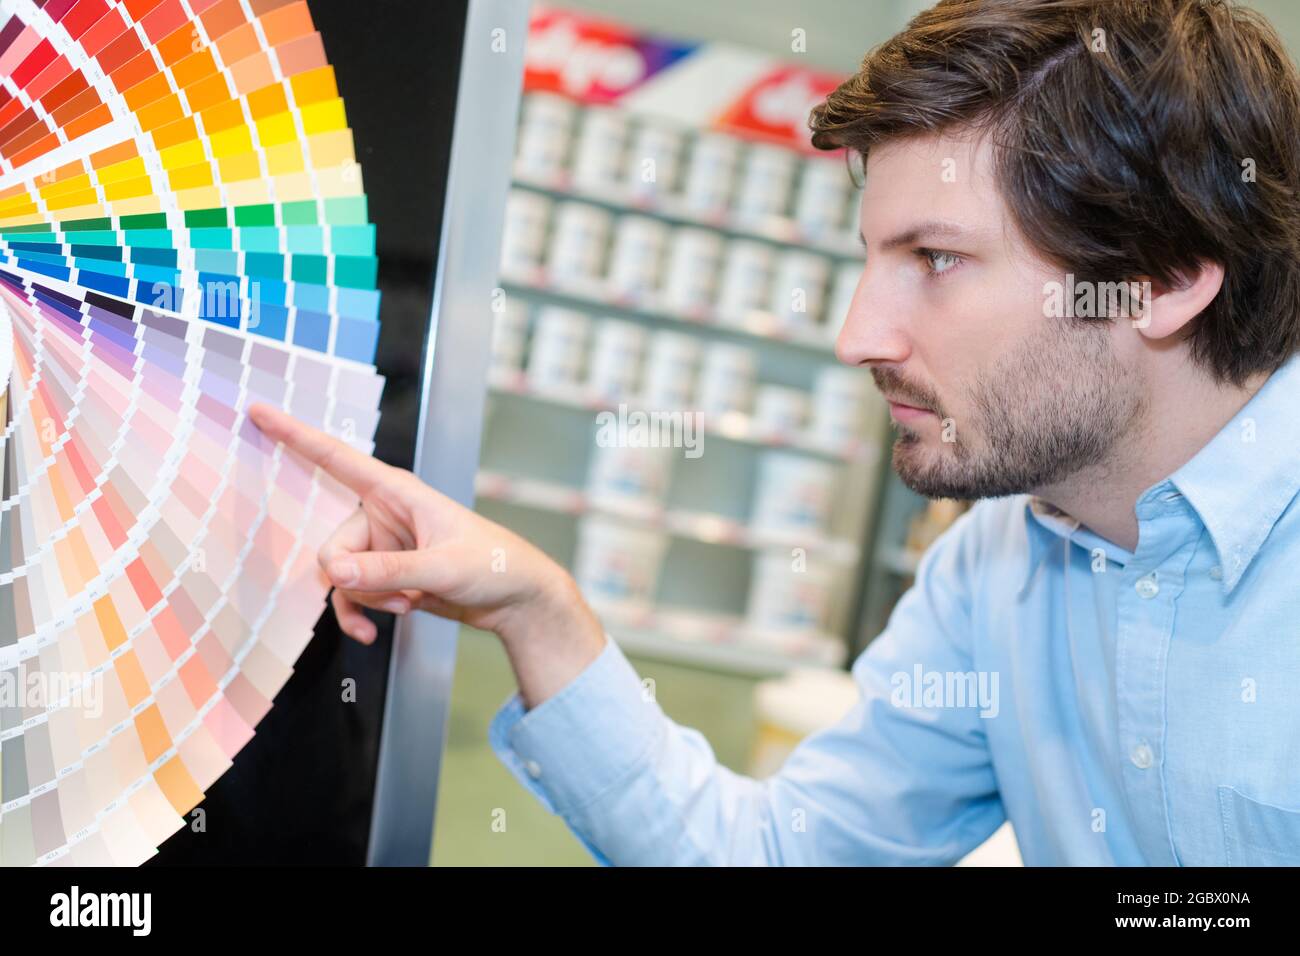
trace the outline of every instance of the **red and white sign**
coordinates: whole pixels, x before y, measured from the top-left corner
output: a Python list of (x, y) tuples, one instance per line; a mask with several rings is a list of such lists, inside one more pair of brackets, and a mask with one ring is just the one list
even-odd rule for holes
[(615, 103), (631, 112), (689, 126), (714, 129), (812, 152), (808, 119), (810, 110), (840, 83), (844, 77), (784, 62), (762, 53), (724, 43), (693, 43), (645, 35), (613, 22), (543, 6), (533, 13), (526, 59), (525, 90), (557, 92), (586, 103)]

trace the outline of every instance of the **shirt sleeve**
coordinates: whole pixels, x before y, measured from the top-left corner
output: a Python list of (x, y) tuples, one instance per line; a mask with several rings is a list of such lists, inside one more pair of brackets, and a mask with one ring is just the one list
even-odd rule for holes
[(851, 670), (861, 696), (839, 724), (804, 739), (775, 776), (756, 781), (720, 765), (703, 734), (668, 719), (612, 639), (592, 663), (559, 692), (528, 712), (515, 694), (491, 722), (490, 742), (509, 770), (553, 812), (558, 814), (599, 862), (620, 865), (951, 865), (986, 839), (1005, 819), (989, 754), (979, 700), (936, 700), (919, 693), (929, 674), (950, 685), (979, 678), (972, 665), (969, 591), (978, 566), (972, 523), (978, 504), (941, 536), (921, 560), (914, 585), (901, 597), (884, 630), (855, 661)]

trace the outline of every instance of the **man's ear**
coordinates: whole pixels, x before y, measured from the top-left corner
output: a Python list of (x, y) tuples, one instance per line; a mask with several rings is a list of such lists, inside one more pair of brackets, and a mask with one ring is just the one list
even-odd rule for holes
[(1149, 291), (1144, 289), (1144, 313), (1133, 318), (1133, 326), (1143, 335), (1152, 339), (1163, 339), (1179, 332), (1211, 303), (1222, 287), (1224, 276), (1223, 265), (1217, 262), (1203, 261), (1196, 270), (1182, 272), (1176, 282), (1170, 285), (1143, 278), (1138, 281), (1149, 285)]

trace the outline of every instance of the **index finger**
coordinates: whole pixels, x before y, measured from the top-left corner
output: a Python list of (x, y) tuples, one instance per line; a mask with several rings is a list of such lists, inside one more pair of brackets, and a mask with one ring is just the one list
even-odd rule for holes
[(388, 478), (390, 467), (320, 430), (306, 424), (286, 413), (264, 403), (254, 403), (247, 410), (250, 420), (268, 437), (283, 444), (317, 466), (362, 497), (376, 485)]

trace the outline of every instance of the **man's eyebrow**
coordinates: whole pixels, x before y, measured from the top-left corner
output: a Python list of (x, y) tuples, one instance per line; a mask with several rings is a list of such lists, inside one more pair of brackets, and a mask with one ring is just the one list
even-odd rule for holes
[[(923, 240), (944, 239), (955, 239), (973, 237), (979, 234), (978, 230), (969, 229), (957, 223), (945, 220), (932, 220), (917, 224), (881, 242), (882, 250), (887, 251), (903, 246), (911, 245)], [(864, 248), (868, 245), (860, 230), (857, 237)]]

